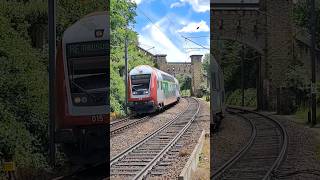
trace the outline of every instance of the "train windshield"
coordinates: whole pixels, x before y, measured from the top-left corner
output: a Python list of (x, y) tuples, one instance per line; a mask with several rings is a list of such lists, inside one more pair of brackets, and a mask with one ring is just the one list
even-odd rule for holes
[(149, 74), (142, 74), (140, 75), (132, 75), (131, 78), (132, 94), (135, 95), (142, 95), (149, 94), (149, 90), (150, 80), (151, 75)]
[[(70, 85), (70, 89), (72, 98), (75, 105), (82, 106), (92, 106), (107, 105), (107, 87), (109, 79), (107, 72), (107, 55), (103, 49), (100, 53), (96, 50), (102, 47), (96, 44), (74, 44), (73, 45), (78, 47), (76, 49), (75, 47), (71, 48), (70, 45), (67, 53), (69, 56), (67, 57), (68, 63), (68, 70)], [(95, 50), (95, 53), (91, 52)]]

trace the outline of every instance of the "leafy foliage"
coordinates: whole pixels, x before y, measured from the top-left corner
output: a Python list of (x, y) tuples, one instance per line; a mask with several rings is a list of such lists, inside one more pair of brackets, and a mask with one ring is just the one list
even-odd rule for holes
[[(226, 94), (227, 103), (235, 105), (241, 105), (241, 61), (242, 49), (241, 44), (234, 41), (224, 41), (222, 44), (222, 55), (220, 65), (224, 75), (224, 78)], [(258, 53), (253, 49), (247, 46), (244, 51), (244, 69), (245, 87), (246, 97), (245, 102), (246, 100), (246, 105), (251, 106), (255, 105), (256, 103), (254, 98), (256, 98), (255, 90), (256, 86), (256, 78), (257, 74), (256, 63), (259, 57)]]
[[(233, 105), (240, 106), (242, 102), (242, 98), (241, 89), (238, 89), (234, 91), (227, 95), (226, 103), (230, 105)], [(250, 88), (251, 89), (246, 89), (244, 94), (245, 99), (244, 100), (245, 104), (244, 105), (248, 107), (256, 107), (256, 89)]]
[(190, 76), (186, 75), (177, 75), (176, 78), (179, 82), (180, 86), (180, 89), (181, 91), (186, 90), (191, 90), (191, 80), (192, 80)]
[[(306, 3), (309, 1), (297, 1), (299, 2), (295, 5), (294, 10), (293, 17), (296, 24), (297, 25), (301, 27), (303, 27), (307, 29), (309, 28), (310, 19), (309, 10), (309, 5)], [(319, 30), (320, 24), (320, 4), (318, 3), (316, 3), (316, 36), (318, 48), (320, 45), (320, 28)]]
[[(48, 165), (46, 160), (48, 145), (47, 139), (48, 107), (48, 49), (46, 44), (42, 47), (36, 47), (34, 42), (38, 40), (46, 43), (46, 39), (48, 13), (47, 10), (48, 6), (47, 1), (41, 0), (30, 0), (22, 1), (18, 0), (10, 1), (0, 0), (1, 5), (0, 8), (0, 166), (4, 159), (13, 159), (19, 168), (19, 172), (24, 172), (20, 169), (26, 169), (34, 171), (42, 170)], [(107, 1), (103, 0), (90, 1), (86, 0), (73, 0), (69, 1), (63, 0), (58, 0), (57, 27), (58, 40), (60, 38), (64, 30), (78, 19), (92, 12), (106, 10)], [(43, 32), (42, 36), (34, 32)]]
[(0, 159), (11, 158), (21, 167), (28, 166), (38, 168), (43, 168), (46, 163), (44, 156), (46, 154), (47, 140), (47, 117), (48, 109), (47, 104), (48, 100), (47, 75), (46, 68), (43, 62), (45, 58), (40, 52), (31, 47), (28, 40), (13, 28), (10, 20), (3, 16), (0, 16), (0, 104)]
[(124, 60), (125, 50), (124, 46), (126, 35), (128, 38), (128, 67), (129, 71), (133, 68), (139, 65), (146, 65), (155, 66), (151, 58), (139, 52), (137, 46), (138, 42), (137, 33), (130, 29), (128, 26), (135, 23), (134, 18), (136, 15), (135, 8), (136, 10), (136, 4), (130, 1), (122, 0), (111, 0), (110, 16), (111, 22), (111, 44), (110, 67), (110, 97), (111, 111), (123, 114), (124, 110), (125, 96), (125, 81), (124, 76), (125, 58)]

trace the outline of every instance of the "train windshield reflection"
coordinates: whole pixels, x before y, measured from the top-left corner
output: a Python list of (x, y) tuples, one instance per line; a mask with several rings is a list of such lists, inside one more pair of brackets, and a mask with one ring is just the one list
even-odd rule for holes
[(133, 75), (131, 76), (132, 92), (133, 95), (140, 95), (149, 94), (150, 77), (150, 74), (144, 74), (142, 75)]

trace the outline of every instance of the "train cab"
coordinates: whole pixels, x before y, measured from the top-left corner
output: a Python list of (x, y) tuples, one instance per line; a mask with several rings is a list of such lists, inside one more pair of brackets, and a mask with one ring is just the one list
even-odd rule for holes
[(56, 70), (56, 83), (55, 92), (57, 97), (56, 102), (56, 125), (55, 142), (63, 146), (70, 155), (84, 152), (88, 153), (95, 148), (106, 148), (106, 134), (109, 121), (109, 102), (108, 98), (109, 72), (109, 54), (110, 50), (109, 45), (109, 18), (106, 12), (97, 12), (88, 15), (77, 21), (64, 31), (62, 38), (57, 49)]

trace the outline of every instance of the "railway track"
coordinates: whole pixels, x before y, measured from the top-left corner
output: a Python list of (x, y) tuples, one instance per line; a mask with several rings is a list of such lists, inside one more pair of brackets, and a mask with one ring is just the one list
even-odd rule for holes
[(117, 120), (110, 122), (110, 127), (112, 127), (118, 124), (128, 121), (130, 119), (130, 115), (129, 117), (126, 117), (122, 119)]
[(276, 169), (278, 169), (281, 163), (284, 159), (286, 155), (288, 141), (288, 137), (287, 133), (285, 129), (280, 123), (275, 120), (271, 118), (256, 112), (237, 108), (228, 107), (227, 111), (247, 120), (251, 126), (251, 136), (247, 144), (215, 172), (213, 174), (210, 179), (242, 179), (246, 180), (251, 179), (265, 179), (263, 180), (271, 179)]
[(112, 123), (110, 123), (110, 135), (113, 136), (133, 126), (143, 122), (146, 121), (152, 117), (150, 116), (146, 116), (144, 117), (135, 119), (131, 119), (131, 117), (129, 117), (116, 121), (115, 121)]
[[(116, 156), (110, 161), (110, 169), (111, 177), (117, 179), (143, 179), (147, 176), (154, 173), (158, 174), (161, 173), (157, 165), (161, 164), (169, 163), (170, 159), (166, 158), (163, 158), (166, 154), (179, 146), (176, 142), (183, 136), (195, 118), (199, 111), (200, 107), (199, 101), (193, 98), (188, 98), (188, 105), (187, 109), (176, 116), (176, 117), (154, 132)], [(165, 163), (162, 161), (166, 159)]]

